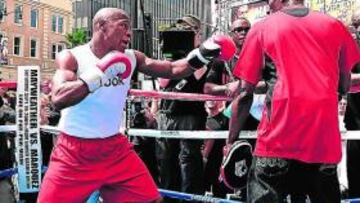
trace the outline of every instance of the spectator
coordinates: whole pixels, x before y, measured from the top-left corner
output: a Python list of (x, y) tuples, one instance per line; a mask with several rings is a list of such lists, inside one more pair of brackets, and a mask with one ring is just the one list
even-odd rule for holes
[[(201, 150), (202, 140), (190, 139), (164, 139), (162, 138), (157, 140), (158, 160), (160, 172), (160, 188), (179, 191), (196, 194), (204, 194), (203, 181), (203, 168)], [(206, 114), (204, 107), (204, 102), (162, 100), (160, 106), (158, 113), (158, 130), (205, 130)], [(165, 91), (170, 92), (202, 93), (205, 80), (208, 70), (203, 67), (190, 76), (180, 80), (160, 81), (161, 85)], [(187, 15), (177, 21), (177, 27), (186, 30), (195, 32), (194, 45), (196, 47), (200, 46), (201, 26), (201, 21), (196, 17), (191, 15)], [(173, 203), (176, 200), (168, 200)]]
[[(155, 143), (155, 138), (150, 137), (136, 136), (131, 137), (131, 141), (134, 146), (136, 152), (146, 165), (156, 184), (159, 184), (159, 175), (158, 166), (156, 158)], [(140, 107), (135, 107), (135, 114), (132, 123), (131, 128), (144, 129), (156, 129), (157, 125), (154, 114), (153, 114), (148, 106), (142, 107), (140, 102), (136, 102), (135, 105)]]
[[(219, 172), (222, 159), (223, 158), (222, 149), (225, 144), (225, 140), (221, 139), (208, 139), (204, 141), (203, 157), (204, 163), (204, 186), (206, 191), (210, 191), (216, 197), (225, 198), (227, 193), (234, 193), (219, 182)], [(206, 125), (206, 129), (214, 131), (219, 130), (228, 130), (228, 118), (222, 113), (225, 107), (225, 102), (221, 101), (206, 101), (205, 104), (205, 108), (208, 114)]]
[[(0, 170), (8, 169), (14, 167), (14, 159), (15, 161), (14, 152), (14, 134), (10, 133), (0, 132)], [(11, 180), (11, 177), (0, 177), (0, 203), (11, 203), (15, 202), (14, 186)], [(13, 124), (15, 123), (15, 115), (16, 117), (15, 111), (5, 104), (3, 97), (6, 92), (1, 87), (0, 102), (0, 125)]]

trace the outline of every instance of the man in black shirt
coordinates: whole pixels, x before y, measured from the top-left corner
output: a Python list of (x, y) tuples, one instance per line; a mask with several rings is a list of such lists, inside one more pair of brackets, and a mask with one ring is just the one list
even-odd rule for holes
[[(203, 168), (201, 150), (202, 140), (188, 139), (164, 139), (162, 138), (157, 140), (157, 153), (159, 168), (160, 188), (179, 191), (196, 194), (204, 194), (203, 181)], [(206, 114), (204, 107), (204, 102), (185, 101), (173, 100), (162, 100), (160, 106), (158, 113), (158, 130), (205, 130)], [(180, 80), (164, 80), (160, 81), (163, 91), (172, 92), (202, 93), (207, 71), (206, 67), (203, 67), (190, 76)], [(177, 29), (182, 30), (194, 31), (194, 47), (200, 46), (201, 40), (201, 21), (196, 17), (189, 14), (178, 20), (176, 25)], [(171, 200), (168, 202), (173, 202), (176, 200)]]

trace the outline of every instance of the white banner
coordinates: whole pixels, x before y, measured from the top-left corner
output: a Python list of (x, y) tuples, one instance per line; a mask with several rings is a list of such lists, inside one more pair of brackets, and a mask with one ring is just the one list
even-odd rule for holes
[(18, 173), (19, 192), (26, 193), (39, 191), (41, 176), (42, 156), (40, 138), (40, 124), (39, 120), (40, 104), (40, 71), (38, 66), (19, 66), (18, 69), (16, 115), (16, 154)]

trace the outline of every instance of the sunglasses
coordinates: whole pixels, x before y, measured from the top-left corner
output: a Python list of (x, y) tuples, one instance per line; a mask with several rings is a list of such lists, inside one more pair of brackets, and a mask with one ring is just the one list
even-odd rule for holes
[(247, 33), (249, 31), (250, 27), (239, 27), (235, 28), (231, 31), (234, 32), (239, 32), (237, 33), (243, 32)]

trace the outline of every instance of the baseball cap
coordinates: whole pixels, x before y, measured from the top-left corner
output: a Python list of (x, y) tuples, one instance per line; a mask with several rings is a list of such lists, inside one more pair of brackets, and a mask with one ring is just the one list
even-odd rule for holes
[(199, 18), (193, 15), (189, 14), (186, 15), (181, 18), (177, 20), (177, 24), (187, 25), (187, 26), (191, 27), (191, 28), (196, 30), (200, 30), (201, 26), (201, 22)]

